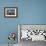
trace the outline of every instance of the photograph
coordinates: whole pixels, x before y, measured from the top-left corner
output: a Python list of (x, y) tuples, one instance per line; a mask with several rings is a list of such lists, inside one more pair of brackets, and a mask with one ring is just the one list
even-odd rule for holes
[(10, 18), (14, 17), (17, 17), (18, 15), (18, 8), (16, 7), (5, 7), (4, 10), (4, 17), (12, 17)]

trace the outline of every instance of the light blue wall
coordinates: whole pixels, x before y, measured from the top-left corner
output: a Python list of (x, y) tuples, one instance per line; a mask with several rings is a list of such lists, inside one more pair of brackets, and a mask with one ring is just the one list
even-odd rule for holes
[[(17, 24), (46, 24), (46, 0), (0, 0), (0, 44), (3, 43), (8, 43), (8, 41), (7, 37), (10, 31), (11, 32), (17, 32), (18, 31), (17, 28)], [(14, 7), (18, 7), (18, 18), (4, 18), (4, 7), (11, 7), (9, 6)], [(16, 42), (17, 42), (17, 41), (16, 40)]]

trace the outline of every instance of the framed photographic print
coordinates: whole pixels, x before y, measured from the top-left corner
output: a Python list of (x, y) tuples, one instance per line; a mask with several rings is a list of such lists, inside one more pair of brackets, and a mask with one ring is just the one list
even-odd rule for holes
[(7, 17), (13, 18), (18, 16), (18, 8), (16, 7), (5, 7), (4, 10), (4, 16)]

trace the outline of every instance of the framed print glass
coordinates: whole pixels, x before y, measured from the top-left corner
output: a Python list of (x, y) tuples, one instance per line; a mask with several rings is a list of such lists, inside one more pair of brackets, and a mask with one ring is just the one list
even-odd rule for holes
[(4, 10), (4, 16), (7, 17), (14, 18), (12, 17), (17, 17), (18, 15), (18, 8), (16, 7), (5, 7)]

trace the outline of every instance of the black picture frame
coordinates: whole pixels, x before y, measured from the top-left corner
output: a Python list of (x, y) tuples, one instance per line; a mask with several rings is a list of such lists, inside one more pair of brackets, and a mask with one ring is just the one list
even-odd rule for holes
[(14, 18), (18, 17), (18, 7), (4, 7), (4, 17), (7, 18)]

